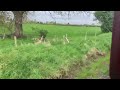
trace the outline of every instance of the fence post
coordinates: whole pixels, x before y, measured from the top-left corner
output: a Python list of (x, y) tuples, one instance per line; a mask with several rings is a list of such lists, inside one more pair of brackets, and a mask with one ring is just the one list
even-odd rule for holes
[(120, 79), (120, 11), (115, 11), (114, 14), (113, 28), (112, 33), (112, 43), (111, 50), (110, 65), (110, 78), (113, 79)]
[(17, 47), (17, 39), (15, 35), (14, 38), (15, 47)]

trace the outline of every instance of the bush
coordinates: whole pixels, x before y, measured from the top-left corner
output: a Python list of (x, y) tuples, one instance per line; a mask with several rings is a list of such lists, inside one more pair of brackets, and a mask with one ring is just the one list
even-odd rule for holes
[(94, 14), (96, 18), (101, 24), (101, 28), (102, 32), (112, 32), (113, 16), (113, 11), (96, 11)]
[(46, 38), (48, 31), (46, 30), (40, 30), (40, 37), (43, 37), (43, 40)]

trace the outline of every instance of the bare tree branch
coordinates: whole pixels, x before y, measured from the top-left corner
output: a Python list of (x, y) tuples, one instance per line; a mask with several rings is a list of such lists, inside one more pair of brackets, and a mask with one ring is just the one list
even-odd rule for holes
[(56, 21), (51, 12), (49, 11), (48, 11), (53, 20)]

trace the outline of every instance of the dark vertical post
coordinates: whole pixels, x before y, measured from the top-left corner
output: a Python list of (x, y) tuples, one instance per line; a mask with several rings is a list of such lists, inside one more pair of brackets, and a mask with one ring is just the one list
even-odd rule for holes
[(112, 44), (111, 51), (110, 66), (110, 78), (113, 79), (120, 79), (120, 11), (115, 11), (114, 14), (113, 28), (112, 35)]

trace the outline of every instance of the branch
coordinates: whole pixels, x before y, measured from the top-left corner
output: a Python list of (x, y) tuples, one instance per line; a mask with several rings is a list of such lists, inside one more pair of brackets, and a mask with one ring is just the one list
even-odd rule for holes
[(48, 11), (50, 15), (52, 18), (52, 20), (53, 18), (55, 22), (56, 21), (54, 17), (53, 17), (51, 12), (49, 11)]

